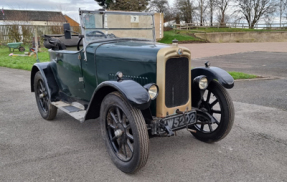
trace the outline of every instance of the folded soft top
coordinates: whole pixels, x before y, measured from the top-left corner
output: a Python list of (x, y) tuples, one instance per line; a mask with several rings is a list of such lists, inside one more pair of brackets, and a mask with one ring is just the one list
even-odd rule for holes
[[(44, 38), (54, 38), (60, 40), (60, 42), (66, 46), (67, 47), (76, 47), (78, 43), (79, 39), (78, 35), (73, 35), (72, 34), (71, 39), (65, 39), (64, 35), (62, 34), (53, 34), (49, 35), (44, 35)], [(83, 44), (81, 40), (80, 45), (81, 47)]]

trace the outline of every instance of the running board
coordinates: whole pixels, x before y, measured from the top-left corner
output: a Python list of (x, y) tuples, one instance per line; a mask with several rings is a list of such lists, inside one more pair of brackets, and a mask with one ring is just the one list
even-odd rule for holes
[(59, 109), (65, 112), (82, 123), (84, 120), (86, 114), (86, 110), (84, 110), (84, 106), (79, 103), (75, 102), (71, 103), (71, 104), (63, 102), (64, 101), (59, 101), (50, 103)]

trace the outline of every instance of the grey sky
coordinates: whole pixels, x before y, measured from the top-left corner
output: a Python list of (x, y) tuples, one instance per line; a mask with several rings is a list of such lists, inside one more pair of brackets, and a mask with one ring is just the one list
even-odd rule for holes
[[(78, 21), (78, 8), (92, 10), (101, 8), (100, 7), (94, 0), (0, 0), (0, 6), (1, 10), (3, 8), (5, 13), (5, 9), (17, 9), (32, 10), (36, 10), (57, 11), (61, 11), (77, 21)], [(168, 0), (171, 6), (173, 4), (174, 0)]]

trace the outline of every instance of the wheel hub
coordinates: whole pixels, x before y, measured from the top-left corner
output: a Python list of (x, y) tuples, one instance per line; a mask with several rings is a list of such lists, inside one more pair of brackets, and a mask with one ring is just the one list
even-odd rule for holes
[(206, 112), (210, 113), (211, 111), (211, 109), (209, 103), (205, 102), (204, 103), (203, 101), (202, 106), (200, 109), (204, 111), (205, 112)]
[(114, 133), (117, 138), (121, 136), (122, 136), (123, 132), (121, 129), (117, 129)]

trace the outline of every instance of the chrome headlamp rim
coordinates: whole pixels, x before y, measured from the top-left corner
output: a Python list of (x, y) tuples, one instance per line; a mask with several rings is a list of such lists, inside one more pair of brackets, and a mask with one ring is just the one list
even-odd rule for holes
[(194, 78), (194, 82), (197, 84), (198, 84), (199, 89), (203, 90), (207, 89), (208, 85), (208, 80), (205, 75), (199, 75), (201, 76), (196, 76), (198, 77)]
[(157, 97), (159, 93), (159, 89), (157, 85), (153, 83), (148, 84), (144, 85), (144, 87), (147, 91), (149, 95), (151, 100), (155, 100)]
[(202, 78), (201, 78), (199, 82), (199, 88), (203, 90), (207, 88), (208, 86), (208, 81), (206, 77)]

